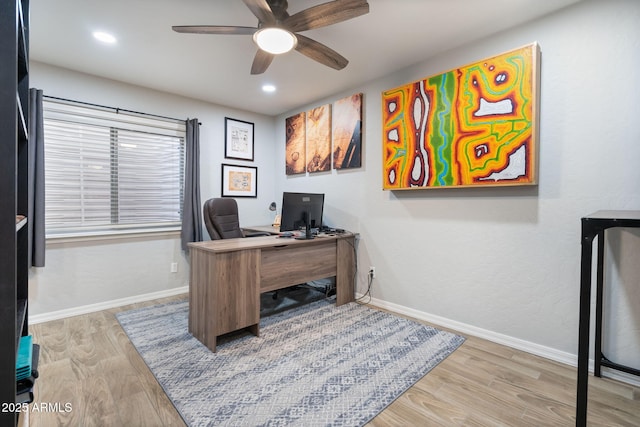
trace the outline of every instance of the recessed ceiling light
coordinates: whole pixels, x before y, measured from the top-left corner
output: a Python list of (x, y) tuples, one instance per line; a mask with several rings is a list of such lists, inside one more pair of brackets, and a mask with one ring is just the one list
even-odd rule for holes
[(117, 40), (114, 36), (108, 33), (99, 31), (94, 31), (93, 34), (94, 38), (104, 43), (111, 44), (115, 44)]
[(276, 91), (276, 87), (274, 85), (270, 84), (266, 84), (262, 86), (262, 90), (269, 93), (274, 92)]

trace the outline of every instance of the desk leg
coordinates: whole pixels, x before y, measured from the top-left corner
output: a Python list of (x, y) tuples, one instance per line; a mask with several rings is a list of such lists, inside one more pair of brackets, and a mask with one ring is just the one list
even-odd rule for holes
[(354, 286), (355, 264), (355, 248), (354, 250), (355, 240), (353, 237), (348, 239), (341, 239), (337, 240), (337, 264), (336, 287), (336, 305), (338, 306), (355, 300), (354, 294), (355, 290)]
[(582, 230), (581, 255), (581, 271), (579, 307), (579, 332), (578, 355), (577, 382), (576, 421), (576, 426), (581, 427), (586, 426), (587, 416), (588, 376), (589, 342), (590, 312), (592, 255), (594, 235), (587, 232), (583, 219)]
[(260, 249), (248, 249), (246, 250), (218, 253), (209, 252), (202, 250), (192, 250), (190, 255), (191, 259), (189, 323), (189, 331), (199, 340), (212, 351), (216, 351), (218, 336), (234, 331), (247, 328), (255, 335), (259, 335), (260, 287)]
[(598, 251), (597, 258), (596, 281), (596, 293), (595, 332), (594, 371), (594, 376), (601, 377), (602, 347), (602, 335), (603, 313), (603, 301), (604, 283), (603, 279), (604, 273), (604, 261), (605, 231), (601, 230), (597, 235), (598, 239), (597, 249)]

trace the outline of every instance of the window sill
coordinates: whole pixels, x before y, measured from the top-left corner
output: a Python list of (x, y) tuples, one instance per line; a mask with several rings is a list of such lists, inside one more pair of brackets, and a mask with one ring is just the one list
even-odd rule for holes
[(73, 242), (85, 242), (111, 240), (120, 240), (144, 237), (159, 237), (163, 236), (180, 237), (181, 227), (167, 227), (162, 228), (127, 230), (110, 230), (86, 232), (74, 232), (54, 234), (50, 234), (46, 236), (47, 243), (53, 244)]

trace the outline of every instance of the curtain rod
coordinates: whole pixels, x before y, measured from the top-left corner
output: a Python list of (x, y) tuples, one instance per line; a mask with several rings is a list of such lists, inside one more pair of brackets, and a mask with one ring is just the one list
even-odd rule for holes
[(174, 118), (166, 116), (158, 115), (147, 113), (113, 107), (96, 104), (87, 102), (79, 101), (58, 97), (51, 96), (47, 95), (43, 95), (44, 98), (48, 98), (54, 100), (68, 102), (95, 107), (113, 110), (117, 113), (122, 112), (135, 114), (140, 115), (153, 117), (176, 121), (183, 122), (187, 120)]

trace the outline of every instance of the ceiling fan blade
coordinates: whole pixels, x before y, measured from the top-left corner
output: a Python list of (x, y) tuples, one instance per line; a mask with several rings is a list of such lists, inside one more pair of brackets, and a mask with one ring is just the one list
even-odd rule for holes
[(258, 28), (251, 27), (231, 26), (221, 26), (203, 25), (201, 26), (193, 25), (187, 26), (172, 26), (173, 30), (179, 33), (208, 34), (219, 34), (242, 35), (251, 35), (255, 33)]
[(261, 23), (269, 25), (274, 23), (275, 25), (276, 19), (269, 5), (266, 0), (243, 0), (245, 4), (250, 10), (258, 19)]
[(318, 28), (334, 24), (363, 15), (369, 12), (369, 5), (366, 0), (335, 0), (312, 7), (290, 16), (283, 21), (283, 25), (291, 32), (295, 32)]
[(348, 64), (348, 60), (333, 50), (323, 44), (302, 35), (296, 34), (298, 42), (296, 48), (297, 51), (314, 60), (322, 64), (338, 70), (342, 69)]
[(258, 49), (253, 62), (251, 70), (252, 75), (260, 74), (264, 73), (274, 59), (275, 55), (264, 51), (260, 49)]

